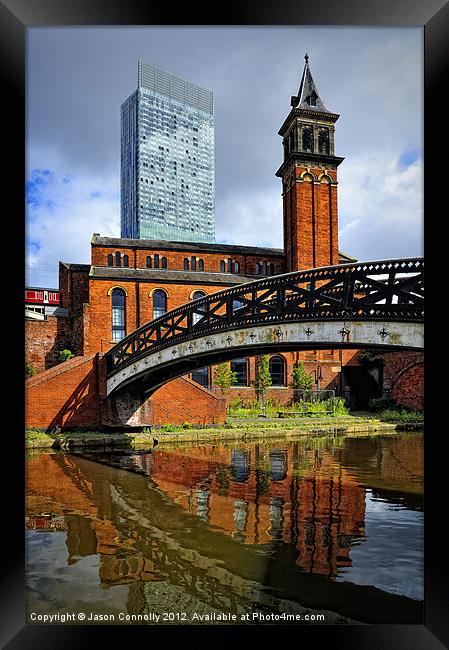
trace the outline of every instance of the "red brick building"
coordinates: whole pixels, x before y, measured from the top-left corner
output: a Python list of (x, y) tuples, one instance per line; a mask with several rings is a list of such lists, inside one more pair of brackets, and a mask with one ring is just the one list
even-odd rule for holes
[[(291, 99), (291, 110), (278, 133), (283, 137), (284, 160), (276, 175), (282, 179), (283, 205), (284, 249), (214, 244), (109, 238), (94, 233), (91, 244), (91, 264), (85, 265), (59, 262), (60, 307), (67, 310), (67, 318), (28, 324), (28, 359), (42, 369), (54, 364), (56, 346), (61, 345), (82, 356), (105, 353), (119, 340), (153, 318), (192, 300), (262, 276), (355, 261), (338, 249), (337, 169), (343, 160), (334, 153), (334, 126), (339, 116), (326, 108), (312, 80), (307, 57), (298, 94)], [(299, 360), (303, 361), (308, 372), (315, 378), (315, 388), (332, 388), (346, 395), (352, 392), (352, 407), (367, 406), (368, 397), (382, 394), (382, 373), (375, 364), (368, 368), (359, 364), (357, 351), (310, 350), (301, 352), (270, 355), (270, 367), (273, 384), (268, 393), (267, 398), (283, 404), (292, 400), (291, 378), (293, 366)], [(254, 399), (255, 357), (231, 362), (239, 381), (225, 394), (229, 398)], [(405, 360), (396, 370), (401, 376), (402, 392), (408, 392), (408, 405), (422, 406), (422, 385), (416, 390), (416, 379), (420, 373), (414, 366), (422, 364), (422, 355), (415, 354), (412, 362)], [(213, 386), (213, 372), (206, 368), (194, 372), (189, 378), (208, 388)], [(407, 372), (412, 374), (415, 387), (412, 397), (407, 387)], [(45, 340), (40, 353), (35, 342)], [(387, 387), (394, 393), (394, 376)], [(395, 397), (401, 402), (401, 391), (396, 391)]]

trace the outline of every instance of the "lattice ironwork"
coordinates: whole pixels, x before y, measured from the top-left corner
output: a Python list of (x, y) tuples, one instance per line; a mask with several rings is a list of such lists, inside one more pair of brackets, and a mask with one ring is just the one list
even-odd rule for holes
[(424, 258), (408, 258), (337, 265), (273, 276), (221, 291), (196, 300), (168, 312), (162, 316), (145, 324), (123, 339), (107, 353), (107, 368), (108, 376), (151, 352), (205, 335), (264, 324), (286, 323), (294, 321), (339, 320), (369, 320), (422, 322), (424, 315)]

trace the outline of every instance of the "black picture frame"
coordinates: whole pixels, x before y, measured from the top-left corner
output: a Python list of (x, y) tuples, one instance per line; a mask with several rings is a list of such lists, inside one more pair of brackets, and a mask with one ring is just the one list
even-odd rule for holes
[(260, 0), (242, 5), (233, 3), (211, 4), (209, 10), (202, 5), (184, 4), (178, 7), (135, 0), (84, 1), (48, 0), (3, 0), (0, 4), (0, 64), (6, 89), (2, 142), (7, 164), (3, 179), (5, 211), (4, 242), (13, 255), (8, 271), (8, 285), (13, 280), (13, 293), (8, 296), (8, 335), (6, 347), (12, 352), (12, 363), (5, 362), (4, 372), (8, 373), (8, 396), (5, 402), (3, 463), (10, 471), (4, 491), (4, 537), (9, 551), (4, 553), (1, 592), (1, 644), (8, 648), (88, 648), (105, 643), (106, 636), (112, 633), (115, 643), (128, 643), (138, 632), (148, 642), (162, 641), (168, 644), (176, 635), (182, 642), (228, 644), (242, 634), (242, 627), (164, 628), (47, 626), (25, 625), (23, 518), (24, 514), (23, 419), (20, 414), (23, 397), (23, 371), (18, 360), (24, 344), (23, 309), (24, 264), (20, 267), (19, 250), (23, 251), (24, 227), (23, 190), (24, 186), (26, 29), (31, 26), (96, 25), (172, 25), (174, 17), (178, 25), (297, 25), (422, 26), (424, 30), (425, 183), (425, 251), (430, 270), (428, 277), (435, 280), (427, 291), (426, 322), (430, 335), (426, 340), (425, 538), (425, 620), (423, 625), (304, 626), (287, 630), (277, 625), (244, 628), (245, 636), (253, 641), (257, 630), (267, 642), (284, 643), (285, 634), (294, 632), (298, 644), (323, 642), (326, 637), (334, 646), (345, 648), (431, 650), (449, 646), (448, 604), (449, 582), (444, 553), (446, 546), (441, 527), (445, 522), (446, 509), (443, 500), (446, 465), (440, 442), (445, 433), (439, 417), (447, 400), (444, 383), (437, 376), (438, 367), (444, 368), (444, 323), (436, 297), (444, 298), (443, 268), (445, 239), (439, 235), (447, 208), (438, 204), (445, 196), (444, 136), (445, 126), (443, 80), (448, 58), (449, 6), (444, 0), (379, 0), (369, 3), (356, 0), (324, 0), (320, 3)]

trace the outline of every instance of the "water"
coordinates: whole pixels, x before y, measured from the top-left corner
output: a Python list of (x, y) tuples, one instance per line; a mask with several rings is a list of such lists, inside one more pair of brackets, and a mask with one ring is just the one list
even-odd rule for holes
[(247, 443), (162, 445), (145, 451), (89, 451), (84, 454), (32, 453), (27, 462), (27, 621), (109, 624), (231, 624), (276, 622), (353, 623), (422, 623), (423, 586), (423, 436), (417, 433), (382, 437), (337, 437)]

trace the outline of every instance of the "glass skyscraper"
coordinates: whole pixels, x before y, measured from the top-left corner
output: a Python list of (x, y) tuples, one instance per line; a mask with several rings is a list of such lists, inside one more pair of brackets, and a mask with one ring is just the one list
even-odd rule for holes
[(138, 89), (121, 105), (121, 237), (130, 238), (213, 243), (215, 236), (214, 126), (213, 93), (181, 78), (139, 61), (138, 66)]

